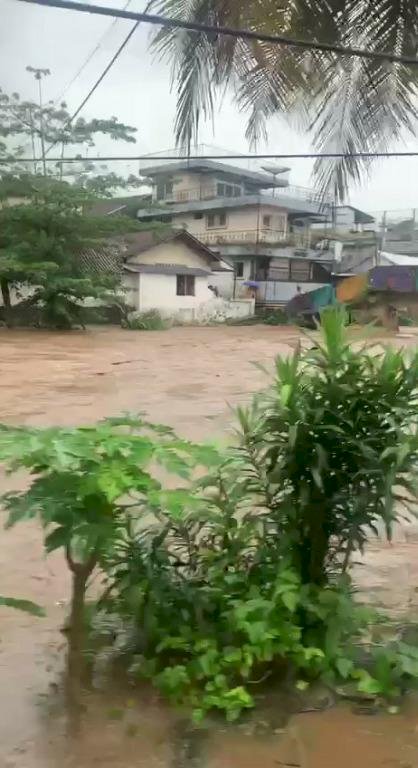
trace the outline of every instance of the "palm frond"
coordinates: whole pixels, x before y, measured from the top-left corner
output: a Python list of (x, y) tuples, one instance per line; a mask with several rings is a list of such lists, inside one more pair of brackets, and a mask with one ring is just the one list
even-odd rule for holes
[[(217, 88), (231, 84), (240, 108), (249, 114), (247, 137), (252, 145), (265, 136), (268, 119), (277, 114), (290, 118), (299, 115), (310, 132), (316, 149), (324, 153), (383, 152), (406, 131), (413, 131), (418, 114), (416, 105), (418, 77), (418, 68), (350, 57), (337, 57), (327, 53), (311, 52), (259, 42), (252, 43), (227, 37), (213, 37), (175, 30), (162, 30), (154, 41), (158, 50), (171, 60), (178, 96), (176, 139), (179, 144), (189, 145), (192, 138), (196, 139), (201, 117), (213, 117), (214, 99)], [(377, 51), (387, 50), (399, 55), (416, 55), (418, 48), (418, 4), (413, 0), (284, 0), (279, 4), (274, 0), (250, 0), (241, 5), (231, 0), (155, 0), (154, 7), (163, 15), (226, 26), (239, 27)], [(361, 181), (371, 165), (369, 158), (320, 159), (314, 164), (314, 180), (322, 193), (339, 201), (345, 199), (350, 183)]]

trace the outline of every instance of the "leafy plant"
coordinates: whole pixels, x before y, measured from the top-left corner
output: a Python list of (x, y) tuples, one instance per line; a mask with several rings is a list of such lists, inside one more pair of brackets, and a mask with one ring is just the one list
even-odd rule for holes
[(167, 323), (161, 315), (159, 311), (155, 309), (142, 312), (132, 312), (125, 317), (122, 325), (130, 330), (165, 330), (167, 327)]
[(324, 585), (332, 573), (347, 570), (352, 552), (362, 550), (369, 533), (383, 525), (389, 537), (395, 520), (416, 509), (417, 429), (418, 379), (418, 352), (409, 357), (404, 350), (370, 350), (350, 346), (343, 310), (333, 309), (322, 314), (322, 338), (312, 350), (302, 351), (298, 348), (290, 359), (277, 358), (275, 382), (271, 390), (257, 400), (251, 412), (241, 419), (241, 445), (239, 449), (243, 462), (243, 479), (247, 478), (247, 490), (252, 493), (268, 491), (266, 502), (270, 534), (283, 539), (303, 583)]
[(100, 298), (116, 288), (120, 281), (115, 257), (115, 268), (97, 270), (88, 260), (83, 259), (86, 250), (101, 247), (108, 237), (140, 228), (131, 219), (93, 216), (83, 212), (83, 207), (91, 199), (83, 190), (70, 187), (66, 184), (44, 183), (41, 187), (29, 190), (26, 204), (0, 207), (0, 283), (7, 322), (10, 322), (12, 305), (11, 290), (24, 288), (29, 291), (32, 304), (41, 308), (41, 321), (56, 327), (71, 327), (74, 321), (79, 325), (85, 298)]
[(263, 323), (269, 325), (285, 325), (289, 322), (286, 313), (281, 309), (279, 308), (271, 312), (267, 312), (263, 315), (262, 320)]
[(152, 425), (140, 418), (110, 419), (96, 426), (69, 430), (56, 428), (40, 430), (3, 428), (0, 432), (0, 456), (8, 461), (11, 472), (23, 467), (31, 472), (32, 480), (29, 489), (6, 494), (2, 500), (8, 515), (8, 527), (20, 521), (38, 516), (45, 530), (45, 546), (48, 553), (63, 548), (72, 577), (72, 591), (68, 629), (68, 679), (70, 702), (79, 704), (81, 686), (85, 672), (85, 601), (88, 582), (95, 568), (100, 566), (111, 550), (119, 531), (132, 513), (139, 517), (148, 494), (156, 501), (162, 493), (161, 485), (151, 472), (150, 465), (160, 465), (167, 471), (187, 478), (193, 465), (191, 457), (197, 462), (205, 456), (197, 447), (194, 455), (192, 444), (179, 440), (170, 429)]

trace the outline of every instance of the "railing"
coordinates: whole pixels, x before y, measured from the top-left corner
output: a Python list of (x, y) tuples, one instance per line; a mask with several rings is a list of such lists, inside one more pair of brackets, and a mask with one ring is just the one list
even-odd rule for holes
[[(332, 205), (332, 198), (325, 196), (321, 193), (313, 189), (294, 185), (290, 185), (285, 188), (285, 194), (291, 197), (303, 200), (307, 202), (321, 204), (328, 207)], [(283, 194), (281, 191), (279, 194)]]
[(221, 231), (217, 230), (204, 232), (204, 233), (199, 232), (193, 233), (192, 229), (190, 232), (202, 242), (208, 245), (227, 243), (270, 243), (283, 242), (288, 240), (288, 236), (284, 230), (274, 230), (266, 228), (261, 229), (235, 230), (225, 230)]
[(211, 199), (217, 197), (217, 189), (215, 184), (211, 184), (211, 185), (186, 189), (173, 190), (173, 192), (157, 199), (155, 202), (164, 202), (171, 203), (178, 202), (178, 203)]
[[(175, 189), (170, 193), (155, 199), (155, 202), (178, 203), (215, 199), (239, 199), (253, 193), (243, 190), (240, 195), (229, 194), (225, 192), (221, 194), (218, 194), (217, 183), (215, 182), (209, 185), (182, 189)], [(322, 195), (314, 190), (300, 187), (290, 186), (283, 186), (274, 191), (270, 190), (262, 190), (260, 197), (260, 202), (268, 205), (269, 199), (277, 199), (283, 197), (297, 198), (299, 200), (318, 206), (318, 210), (322, 207), (326, 209), (331, 205), (328, 201), (323, 199)]]

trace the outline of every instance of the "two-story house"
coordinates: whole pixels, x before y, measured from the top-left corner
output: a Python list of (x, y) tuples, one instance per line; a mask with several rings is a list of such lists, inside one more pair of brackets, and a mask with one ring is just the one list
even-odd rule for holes
[(226, 162), (194, 158), (186, 160), (150, 163), (141, 167), (141, 173), (147, 176), (152, 187), (152, 207), (139, 209), (137, 215), (141, 221), (162, 220), (177, 228), (185, 229), (234, 267), (233, 277), (219, 288), (225, 294), (240, 295), (248, 281), (257, 281), (260, 285), (259, 298), (269, 300), (264, 283), (276, 282), (270, 303), (285, 303), (296, 291), (298, 286), (304, 290), (329, 281), (327, 276), (331, 268), (330, 256), (311, 247), (312, 223), (330, 223), (332, 219), (332, 206), (324, 203), (321, 197), (312, 191), (289, 186), (285, 174), (290, 169), (272, 167), (265, 171), (248, 170)]

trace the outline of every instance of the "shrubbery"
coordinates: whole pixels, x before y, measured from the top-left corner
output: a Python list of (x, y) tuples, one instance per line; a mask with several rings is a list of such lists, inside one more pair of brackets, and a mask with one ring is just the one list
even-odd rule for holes
[(131, 312), (122, 320), (122, 327), (132, 330), (165, 330), (168, 326), (168, 324), (159, 311), (154, 309), (142, 312)]

